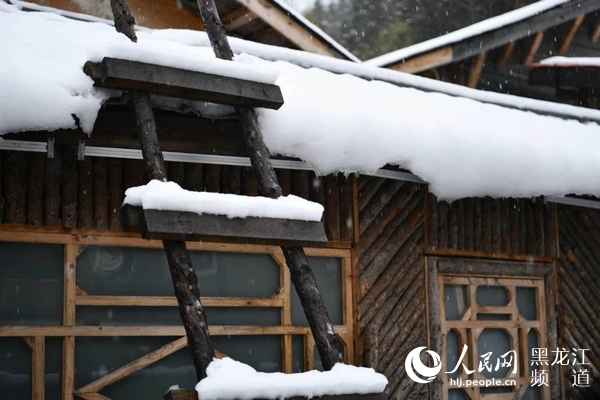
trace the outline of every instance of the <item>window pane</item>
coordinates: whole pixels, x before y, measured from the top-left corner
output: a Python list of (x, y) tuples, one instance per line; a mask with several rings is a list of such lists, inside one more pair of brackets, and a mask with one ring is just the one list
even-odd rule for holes
[(464, 392), (462, 389), (450, 389), (449, 392), (449, 400), (468, 400), (469, 398)]
[[(315, 275), (317, 283), (325, 303), (326, 308), (333, 324), (338, 325), (343, 324), (342, 289), (341, 266), (341, 259), (337, 258), (315, 257), (309, 257), (309, 262)], [(303, 309), (295, 289), (292, 287), (292, 323), (295, 325), (308, 325)]]
[(305, 372), (304, 353), (304, 336), (300, 335), (294, 335), (292, 340), (293, 358), (293, 373)]
[(505, 288), (501, 286), (478, 286), (476, 292), (476, 299), (479, 305), (484, 306), (504, 306), (508, 305), (509, 297), (508, 299), (508, 294)]
[[(448, 370), (452, 369), (457, 365), (459, 358), (459, 351), (462, 353), (462, 348), (459, 349), (459, 337), (455, 330), (449, 330), (446, 336), (447, 346), (446, 350), (447, 354), (447, 360)], [(463, 368), (462, 367), (453, 373), (447, 375), (451, 378), (457, 378), (462, 372)]]
[(446, 320), (460, 320), (466, 310), (467, 306), (467, 286), (461, 285), (445, 285), (444, 289), (445, 295)]
[[(509, 371), (513, 369), (508, 367), (501, 367), (496, 371), (496, 366), (498, 358), (502, 362), (501, 356), (511, 350), (510, 343), (510, 339), (507, 333), (504, 329), (490, 328), (485, 328), (481, 333), (478, 339), (478, 363), (484, 360), (480, 357), (487, 353), (491, 352), (488, 363), (491, 367), (491, 372), (484, 368), (482, 372), (483, 375), (489, 378), (499, 378), (506, 377)], [(512, 358), (513, 365), (518, 362), (515, 358), (513, 353)], [(509, 354), (505, 360), (510, 360), (511, 355)]]
[(60, 245), (0, 242), (0, 306), (0, 325), (60, 325), (62, 321), (63, 267), (64, 259), (64, 248)]
[[(153, 249), (88, 246), (77, 260), (77, 281), (89, 295), (173, 296), (173, 288), (166, 257), (163, 249)], [(279, 288), (280, 273), (278, 264), (268, 254), (247, 254), (216, 252), (190, 252), (193, 267), (196, 271), (201, 295), (207, 297), (255, 297), (270, 298)]]
[(21, 338), (5, 337), (0, 338), (0, 399), (21, 400), (26, 400), (31, 399), (31, 371), (32, 367), (31, 362), (31, 351)]
[(518, 309), (523, 316), (528, 320), (537, 320), (537, 315), (536, 288), (530, 287), (516, 287), (517, 305)]

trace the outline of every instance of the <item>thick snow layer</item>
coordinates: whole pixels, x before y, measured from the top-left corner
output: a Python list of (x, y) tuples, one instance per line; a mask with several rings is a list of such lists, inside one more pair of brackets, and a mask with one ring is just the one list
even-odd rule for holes
[(183, 189), (174, 182), (164, 182), (153, 180), (146, 185), (126, 189), (124, 203), (149, 209), (191, 212), (199, 214), (209, 214), (224, 215), (230, 218), (260, 217), (265, 218), (277, 218), (312, 221), (320, 221), (324, 210), (322, 205), (291, 195), (273, 199), (262, 197), (253, 197), (229, 194), (190, 191)]
[(323, 372), (315, 370), (298, 374), (268, 373), (258, 372), (248, 365), (227, 358), (213, 360), (207, 369), (207, 377), (198, 383), (196, 387), (200, 400), (221, 400), (236, 399), (243, 400), (263, 398), (268, 399), (286, 398), (297, 396), (313, 397), (327, 395), (359, 394), (378, 393), (383, 392), (388, 382), (386, 377), (370, 368), (357, 367), (343, 364), (336, 364), (331, 371)]
[(0, 1), (0, 52), (2, 59), (0, 68), (0, 134), (25, 130), (55, 130), (61, 128), (75, 128), (78, 122), (85, 133), (91, 133), (96, 117), (102, 103), (107, 97), (106, 92), (94, 89), (92, 80), (83, 73), (82, 67), (86, 61), (100, 62), (103, 57), (113, 57), (145, 62), (269, 83), (273, 83), (277, 75), (270, 69), (259, 70), (240, 63), (215, 59), (210, 48), (193, 47), (153, 37), (152, 33), (138, 32), (138, 44), (131, 42), (123, 35), (116, 32), (111, 25), (71, 20), (51, 13), (39, 12), (24, 12), (15, 7)]
[[(336, 171), (373, 173), (385, 164), (396, 164), (411, 171), (430, 184), (431, 191), (442, 198), (451, 199), (470, 196), (521, 197), (540, 195), (562, 195), (570, 193), (591, 193), (600, 195), (600, 178), (594, 171), (600, 170), (600, 127), (595, 123), (588, 124), (535, 114), (436, 93), (429, 93), (375, 81), (366, 81), (349, 75), (337, 76), (323, 70), (313, 69), (308, 70), (284, 62), (270, 63), (279, 70), (278, 85), (282, 88), (285, 104), (279, 111), (260, 110), (259, 122), (270, 151), (300, 158), (312, 165), (318, 173), (325, 174)], [(259, 65), (266, 62), (254, 59)]]
[[(232, 39), (231, 44), (242, 66), (253, 71), (271, 70), (283, 92), (285, 103), (279, 111), (259, 110), (259, 121), (271, 152), (298, 157), (308, 162), (318, 172), (372, 172), (389, 163), (405, 167), (429, 183), (435, 195), (448, 199), (471, 196), (521, 196), (578, 194), (600, 194), (600, 184), (593, 171), (600, 171), (600, 128), (596, 125), (520, 111), (514, 108), (578, 119), (600, 121), (600, 111), (481, 91), (388, 70), (292, 50)], [(75, 128), (74, 113), (86, 132), (90, 132), (106, 92), (92, 88), (92, 81), (80, 71), (86, 60), (98, 60), (107, 55), (142, 55), (155, 49), (166, 49), (164, 63), (179, 62), (181, 55), (191, 55), (199, 64), (214, 58), (205, 33), (185, 30), (144, 30), (139, 32), (140, 44), (133, 44), (107, 24), (71, 20), (49, 13), (22, 12), (0, 1), (0, 51), (6, 55), (0, 67), (0, 134), (22, 130)]]
[(539, 63), (541, 64), (559, 66), (583, 66), (600, 67), (600, 57), (569, 57), (555, 56), (543, 60)]
[(426, 52), (453, 44), (465, 39), (506, 26), (538, 14), (567, 2), (571, 0), (540, 0), (534, 3), (512, 11), (474, 24), (450, 33), (401, 49), (382, 55), (366, 61), (364, 63), (369, 65), (383, 67), (387, 66)]

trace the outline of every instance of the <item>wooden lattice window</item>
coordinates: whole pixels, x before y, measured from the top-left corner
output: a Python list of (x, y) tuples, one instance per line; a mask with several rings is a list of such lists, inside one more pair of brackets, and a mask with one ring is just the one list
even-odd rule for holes
[[(443, 398), (452, 400), (493, 398), (498, 399), (550, 399), (549, 386), (531, 385), (533, 370), (540, 368), (547, 371), (549, 367), (532, 365), (532, 349), (537, 348), (548, 348), (543, 278), (481, 277), (447, 275), (439, 274), (441, 331), (443, 340), (443, 351), (442, 358), (446, 365), (442, 372), (443, 388)], [(469, 380), (493, 380), (494, 384), (489, 387), (472, 386), (465, 389), (465, 382)], [(468, 374), (462, 365), (453, 373), (444, 373), (453, 371), (457, 364), (463, 364), (474, 373)], [(502, 366), (502, 362), (510, 360), (512, 355), (512, 366)], [(490, 351), (488, 369), (484, 361), (485, 357)], [(468, 346), (464, 358), (460, 361), (464, 346)], [(517, 367), (516, 373), (512, 374), (515, 363)], [(480, 371), (480, 361), (485, 368)], [(500, 357), (509, 352), (507, 358)]]

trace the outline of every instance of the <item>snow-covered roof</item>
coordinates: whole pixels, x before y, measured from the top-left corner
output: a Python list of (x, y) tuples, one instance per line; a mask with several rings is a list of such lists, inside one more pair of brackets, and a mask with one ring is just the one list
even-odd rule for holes
[(540, 65), (541, 64), (549, 66), (576, 67), (600, 67), (600, 57), (572, 57), (554, 56), (540, 61)]
[(540, 0), (532, 4), (523, 7), (485, 20), (455, 31), (423, 42), (400, 49), (368, 60), (363, 63), (374, 66), (383, 67), (398, 63), (402, 61), (424, 53), (427, 53), (440, 48), (457, 43), (465, 39), (479, 35), (514, 23), (531, 17), (570, 1), (571, 0)]
[[(450, 199), (471, 196), (508, 196), (563, 195), (569, 193), (600, 194), (600, 181), (595, 172), (600, 170), (600, 111), (480, 91), (398, 72), (288, 49), (263, 45), (232, 38), (231, 43), (240, 65), (232, 74), (253, 79), (252, 71), (276, 75), (286, 103), (277, 111), (258, 109), (259, 122), (267, 145), (272, 152), (306, 160), (317, 173), (326, 174), (337, 171), (371, 173), (388, 164), (400, 165), (431, 184), (430, 189), (439, 197)], [(138, 33), (139, 44), (133, 44), (107, 24), (77, 21), (50, 13), (21, 11), (0, 1), (0, 53), (4, 55), (0, 73), (0, 134), (28, 130), (51, 130), (77, 127), (76, 120), (85, 132), (91, 133), (99, 109), (111, 93), (94, 87), (91, 79), (81, 71), (85, 61), (98, 61), (108, 55), (156, 62), (191, 69), (217, 66), (205, 32), (182, 30), (145, 30)]]

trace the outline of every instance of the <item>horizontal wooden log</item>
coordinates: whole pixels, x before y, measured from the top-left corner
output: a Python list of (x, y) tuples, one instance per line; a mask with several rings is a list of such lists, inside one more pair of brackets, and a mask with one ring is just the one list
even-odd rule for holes
[[(110, 296), (76, 295), (76, 304), (82, 306), (116, 306), (157, 307), (170, 307), (178, 305), (176, 297), (160, 296)], [(284, 303), (283, 298), (249, 298), (227, 297), (202, 297), (201, 299), (203, 306), (208, 307), (283, 307)]]
[(177, 240), (192, 241), (225, 241), (239, 243), (245, 243), (283, 245), (291, 245), (304, 247), (323, 246), (327, 244), (327, 239), (322, 222), (281, 219), (275, 218), (230, 218), (222, 215), (198, 214), (189, 212), (150, 210), (144, 210), (126, 204), (122, 209), (124, 230), (131, 232), (140, 231), (145, 239)]
[[(382, 393), (378, 393), (374, 394), (364, 394), (330, 395), (311, 397), (314, 400), (382, 400), (388, 398)], [(171, 390), (164, 395), (164, 400), (198, 400), (198, 395), (195, 390)], [(296, 396), (285, 398), (289, 400), (307, 400), (307, 397)], [(264, 400), (262, 399), (255, 399), (258, 400)]]
[(274, 109), (279, 109), (283, 104), (283, 99), (279, 86), (224, 76), (186, 70), (121, 59), (105, 58), (98, 64), (87, 62), (84, 67), (84, 72), (94, 80), (96, 86), (122, 90), (143, 90), (161, 95), (237, 106), (260, 107)]
[(576, 66), (560, 66), (545, 65), (532, 68), (529, 73), (529, 83), (533, 85), (542, 85), (560, 88), (596, 88), (600, 87), (600, 68), (596, 67)]

